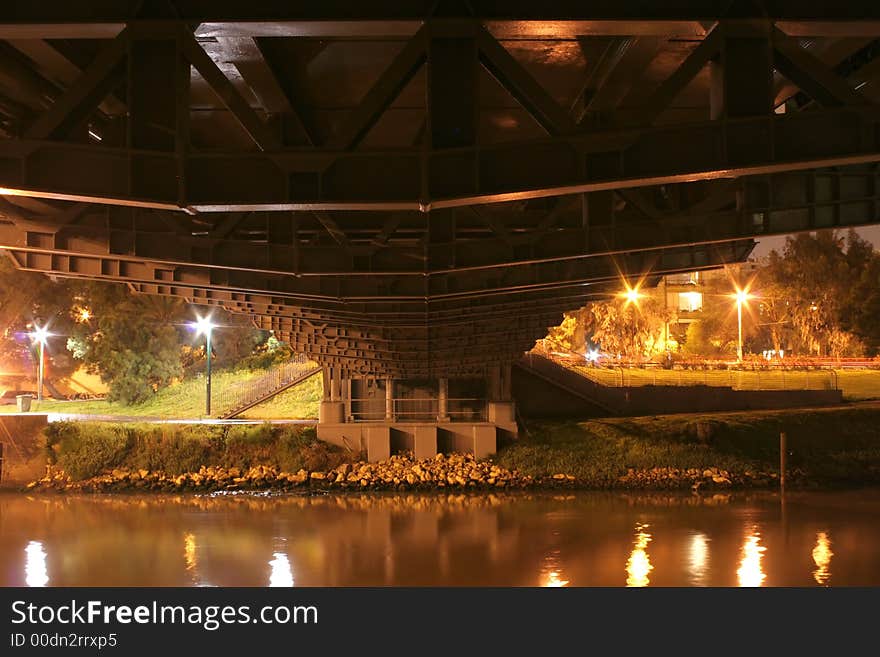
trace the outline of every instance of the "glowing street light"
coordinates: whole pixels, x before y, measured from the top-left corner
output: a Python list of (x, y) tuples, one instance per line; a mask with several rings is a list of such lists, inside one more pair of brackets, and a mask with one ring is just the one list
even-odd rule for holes
[(47, 328), (35, 325), (35, 330), (29, 334), (32, 340), (39, 344), (39, 365), (38, 369), (39, 373), (39, 378), (37, 396), (37, 401), (42, 401), (43, 395), (44, 361), (44, 351), (47, 340), (50, 334)]
[(625, 307), (631, 304), (638, 306), (638, 301), (644, 296), (640, 291), (640, 285), (630, 286), (628, 282), (624, 282), (625, 290), (618, 295), (625, 299)]
[(210, 315), (206, 317), (197, 317), (197, 321), (190, 325), (197, 331), (197, 336), (203, 334), (206, 336), (206, 415), (211, 416), (211, 364), (212, 360), (211, 353), (211, 338), (212, 332), (215, 326), (211, 320)]
[(749, 294), (748, 288), (744, 289), (741, 289), (737, 287), (735, 293), (730, 296), (735, 299), (737, 308), (738, 324), (737, 362), (742, 362), (743, 358), (742, 318), (742, 309), (749, 299), (753, 298), (753, 295)]

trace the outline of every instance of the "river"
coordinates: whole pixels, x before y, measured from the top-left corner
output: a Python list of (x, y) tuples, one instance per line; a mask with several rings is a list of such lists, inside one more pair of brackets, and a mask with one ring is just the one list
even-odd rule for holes
[(769, 492), (707, 495), (590, 492), (450, 495), (388, 494), (297, 496), (96, 496), (0, 494), (0, 583), (4, 586), (470, 586), (880, 586), (880, 489), (858, 491), (790, 492), (784, 498)]

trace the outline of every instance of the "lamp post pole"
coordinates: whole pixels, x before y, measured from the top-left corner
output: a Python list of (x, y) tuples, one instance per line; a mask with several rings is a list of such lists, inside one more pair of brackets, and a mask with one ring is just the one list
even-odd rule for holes
[(743, 301), (739, 298), (737, 300), (738, 328), (738, 337), (737, 358), (740, 363), (743, 361), (742, 332), (742, 305)]
[(206, 415), (211, 416), (211, 375), (212, 353), (211, 345), (212, 327), (208, 327), (206, 331), (206, 356), (207, 360), (206, 367)]
[(38, 382), (37, 401), (42, 401), (43, 397), (43, 388), (44, 366), (44, 348), (45, 340), (41, 339), (39, 341), (39, 362), (38, 369), (39, 373), (38, 378)]

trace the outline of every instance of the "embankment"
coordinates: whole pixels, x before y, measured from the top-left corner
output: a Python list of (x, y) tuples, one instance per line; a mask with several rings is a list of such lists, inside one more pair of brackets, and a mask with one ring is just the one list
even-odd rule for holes
[(103, 492), (136, 490), (160, 492), (321, 488), (368, 490), (408, 489), (569, 487), (611, 489), (696, 489), (776, 486), (779, 478), (779, 432), (788, 434), (787, 481), (794, 487), (880, 484), (880, 403), (822, 409), (744, 412), (605, 419), (582, 422), (547, 422), (530, 424), (518, 440), (502, 448), (489, 462), (460, 455), (441, 456), (417, 462), (404, 453), (381, 463), (364, 463), (362, 456), (316, 440), (314, 428), (291, 425), (228, 426), (123, 424), (88, 422), (51, 424), (45, 431), (44, 452), (51, 466), (49, 475), (31, 484), (30, 488)]

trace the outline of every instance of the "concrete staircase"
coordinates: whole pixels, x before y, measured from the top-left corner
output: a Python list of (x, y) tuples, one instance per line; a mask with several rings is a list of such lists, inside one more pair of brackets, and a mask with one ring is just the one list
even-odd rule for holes
[(223, 409), (219, 417), (223, 419), (232, 419), (249, 409), (268, 400), (310, 378), (320, 373), (323, 369), (315, 363), (299, 358), (298, 360), (281, 366), (256, 379), (244, 382), (236, 388), (225, 392), (220, 398), (218, 407)]
[[(580, 402), (576, 407), (580, 415), (593, 416), (616, 415), (623, 411), (625, 404), (625, 396), (621, 390), (604, 386), (577, 372), (564, 366), (541, 354), (529, 352), (514, 364), (519, 373), (514, 381), (515, 397), (522, 412), (527, 415), (535, 415), (525, 397), (534, 397), (537, 391), (534, 386), (528, 379), (536, 379), (545, 385), (548, 384), (557, 391), (550, 394), (557, 398), (553, 401), (557, 404), (565, 402), (558, 397), (558, 390)], [(570, 413), (564, 409), (558, 414), (565, 415)], [(516, 394), (516, 390), (520, 390), (520, 394)]]

